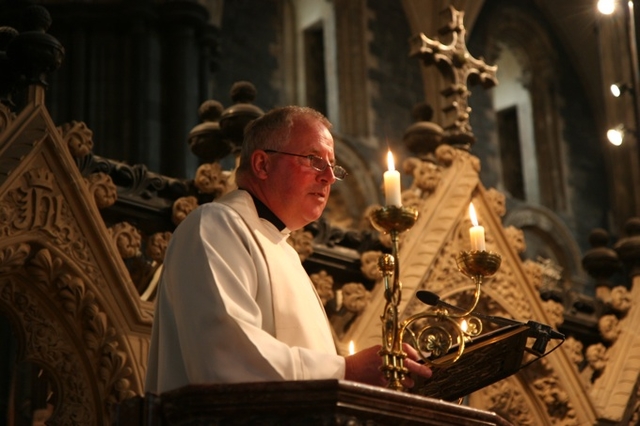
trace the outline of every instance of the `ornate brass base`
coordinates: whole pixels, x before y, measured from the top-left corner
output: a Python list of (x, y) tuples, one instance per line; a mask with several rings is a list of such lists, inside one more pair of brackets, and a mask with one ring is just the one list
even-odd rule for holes
[(480, 276), (486, 278), (494, 275), (498, 270), (501, 264), (501, 256), (495, 252), (474, 250), (474, 251), (461, 251), (456, 259), (459, 270), (465, 275), (471, 278)]
[(371, 221), (374, 227), (379, 231), (384, 233), (395, 232), (403, 232), (413, 227), (418, 217), (418, 212), (415, 208), (400, 206), (386, 206), (374, 211), (371, 216)]

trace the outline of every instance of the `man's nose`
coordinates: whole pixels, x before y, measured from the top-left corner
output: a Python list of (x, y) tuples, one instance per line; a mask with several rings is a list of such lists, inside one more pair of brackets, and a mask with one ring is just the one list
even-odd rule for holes
[(327, 166), (325, 170), (321, 172), (320, 173), (320, 177), (323, 182), (325, 181), (331, 184), (335, 183), (338, 179), (336, 178), (334, 174), (333, 169), (331, 166)]

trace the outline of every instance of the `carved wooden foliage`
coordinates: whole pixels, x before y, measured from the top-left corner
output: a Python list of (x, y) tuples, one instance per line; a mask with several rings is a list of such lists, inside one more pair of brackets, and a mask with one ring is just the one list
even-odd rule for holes
[(55, 415), (61, 424), (107, 424), (112, 404), (134, 395), (130, 388), (132, 369), (125, 352), (120, 349), (124, 344), (104, 309), (99, 290), (106, 287), (106, 282), (98, 267), (89, 243), (79, 227), (68, 203), (57, 187), (52, 173), (44, 168), (35, 168), (26, 172), (15, 187), (7, 192), (0, 202), (0, 236), (5, 244), (0, 246), (0, 290), (2, 307), (14, 318), (18, 318), (25, 349), (24, 358), (46, 363), (51, 369), (60, 387), (61, 399)]
[[(76, 425), (97, 424), (95, 408), (91, 396), (91, 385), (87, 374), (79, 374), (84, 362), (68, 333), (59, 321), (53, 321), (45, 301), (29, 288), (29, 277), (19, 272), (23, 265), (16, 263), (12, 275), (6, 275), (8, 265), (3, 264), (3, 273), (0, 282), (0, 309), (10, 313), (10, 317), (15, 320), (22, 349), (21, 361), (34, 361), (47, 367), (53, 374), (55, 384), (56, 400), (61, 402), (55, 407), (52, 421), (61, 424)], [(19, 248), (12, 247), (6, 248), (2, 253), (3, 260), (15, 261), (14, 256), (18, 253), (27, 253), (31, 247), (24, 244)]]

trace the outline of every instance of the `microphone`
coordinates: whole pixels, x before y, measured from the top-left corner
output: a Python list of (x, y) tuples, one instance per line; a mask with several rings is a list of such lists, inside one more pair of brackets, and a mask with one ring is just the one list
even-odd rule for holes
[[(549, 340), (556, 339), (565, 340), (564, 334), (552, 329), (551, 326), (530, 320), (526, 323), (502, 317), (492, 316), (474, 312), (470, 315), (501, 325), (525, 325), (529, 327), (529, 337), (537, 338), (536, 339), (531, 349), (539, 354), (544, 354)], [(425, 304), (432, 306), (441, 306), (454, 311), (461, 312), (465, 312), (465, 310), (457, 306), (444, 302), (437, 294), (425, 290), (421, 290), (416, 293), (416, 297)]]
[[(421, 290), (416, 293), (417, 298), (424, 303), (431, 306), (441, 306), (454, 311), (461, 312), (465, 312), (465, 310), (457, 306), (445, 302), (436, 294), (429, 291)], [(487, 315), (475, 312), (473, 312), (472, 315), (488, 321), (503, 325), (525, 325), (524, 323), (506, 318)]]
[(564, 334), (554, 330), (548, 325), (533, 321), (529, 320), (526, 324), (530, 327), (529, 336), (531, 337), (535, 337), (536, 339), (531, 349), (539, 354), (545, 354), (547, 345), (550, 339), (559, 339), (564, 342), (565, 338)]
[(416, 293), (417, 298), (424, 303), (431, 306), (436, 306), (441, 303), (444, 305), (448, 305), (453, 308), (453, 305), (450, 305), (440, 300), (440, 297), (436, 294), (429, 291), (421, 290)]

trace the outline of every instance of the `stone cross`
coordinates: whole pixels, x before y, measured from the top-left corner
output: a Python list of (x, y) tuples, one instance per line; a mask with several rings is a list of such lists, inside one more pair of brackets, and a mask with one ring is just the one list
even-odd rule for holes
[(441, 92), (447, 101), (442, 109), (445, 114), (446, 123), (442, 126), (449, 143), (456, 144), (471, 145), (476, 141), (469, 123), (469, 114), (471, 109), (468, 105), (468, 98), (470, 94), (466, 84), (481, 84), (485, 88), (490, 88), (497, 85), (496, 73), (497, 66), (488, 66), (482, 58), (478, 59), (471, 56), (467, 49), (465, 38), (466, 32), (463, 22), (464, 12), (457, 10), (450, 5), (444, 12), (450, 11), (451, 21), (438, 32), (442, 35), (452, 34), (452, 38), (450, 44), (444, 44), (437, 40), (430, 39), (421, 33), (410, 40), (411, 47), (410, 56), (420, 58), (426, 66), (435, 65), (445, 80), (445, 87)]

